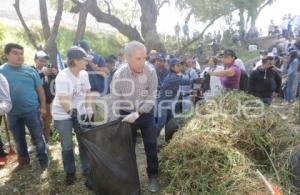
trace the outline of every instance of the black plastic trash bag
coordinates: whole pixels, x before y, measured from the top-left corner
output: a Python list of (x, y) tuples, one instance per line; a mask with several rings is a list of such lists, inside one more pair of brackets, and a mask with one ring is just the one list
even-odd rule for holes
[(90, 129), (83, 129), (80, 133), (80, 139), (83, 145), (83, 147), (87, 152), (90, 163), (90, 174), (88, 180), (88, 184), (95, 193), (103, 195), (131, 195), (140, 194), (140, 185), (136, 160), (134, 144), (133, 144), (131, 127), (129, 123), (124, 123), (118, 120)]
[(296, 194), (300, 194), (300, 147), (297, 147), (292, 155), (291, 160), (290, 166), (291, 166), (292, 182), (294, 186), (296, 189)]

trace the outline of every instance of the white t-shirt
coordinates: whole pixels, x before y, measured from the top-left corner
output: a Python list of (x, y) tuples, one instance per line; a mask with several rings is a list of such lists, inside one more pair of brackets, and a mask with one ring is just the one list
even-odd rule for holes
[[(208, 98), (213, 97), (219, 95), (220, 95), (223, 89), (222, 82), (221, 84), (221, 79), (220, 77), (212, 76), (210, 78), (210, 90), (205, 92), (204, 96), (205, 98), (206, 99), (210, 99)], [(214, 72), (216, 72), (224, 70), (224, 67), (219, 65), (218, 65), (214, 68), (206, 67), (204, 71), (203, 70), (203, 74), (202, 78), (204, 78), (204, 75), (206, 71), (207, 73), (211, 71)]]
[(69, 114), (64, 111), (57, 96), (59, 94), (63, 94), (67, 95), (71, 102), (71, 109), (77, 109), (78, 113), (82, 115), (86, 113), (85, 104), (85, 98), (87, 93), (91, 88), (89, 80), (88, 73), (84, 70), (80, 71), (79, 77), (77, 77), (71, 72), (69, 68), (65, 68), (67, 69), (62, 70), (57, 76), (55, 80), (56, 90), (56, 94), (53, 102), (52, 109), (52, 115), (54, 120), (64, 120), (69, 119), (71, 118)]
[(244, 63), (241, 59), (236, 59), (235, 61), (235, 65), (236, 65), (241, 69), (245, 71), (246, 71), (246, 69)]

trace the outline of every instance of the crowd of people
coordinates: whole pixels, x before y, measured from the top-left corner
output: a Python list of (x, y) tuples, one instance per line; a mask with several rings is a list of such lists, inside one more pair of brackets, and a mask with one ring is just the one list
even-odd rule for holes
[(275, 24), (274, 20), (271, 20), (268, 29), (268, 35), (271, 36), (281, 36), (285, 38), (287, 38), (291, 36), (300, 36), (300, 16), (293, 16), (290, 14), (286, 15), (284, 15), (282, 19), (281, 24)]
[[(227, 49), (220, 54), (208, 60), (207, 66), (203, 67), (191, 56), (181, 60), (175, 56), (153, 50), (147, 54), (147, 49), (142, 43), (135, 41), (125, 44), (124, 53), (117, 56), (112, 55), (105, 59), (100, 55), (93, 52), (86, 41), (82, 40), (78, 45), (68, 48), (66, 66), (63, 70), (59, 70), (49, 64), (49, 55), (44, 51), (37, 51), (34, 57), (35, 65), (31, 67), (24, 64), (23, 47), (15, 43), (7, 44), (4, 50), (7, 62), (0, 67), (0, 115), (7, 114), (9, 128), (13, 136), (18, 156), (18, 164), (13, 171), (16, 172), (30, 165), (30, 158), (28, 146), (26, 139), (26, 128), (31, 134), (31, 144), (35, 148), (41, 171), (47, 170), (49, 163), (48, 143), (51, 133), (51, 126), (52, 122), (60, 137), (63, 165), (66, 176), (65, 181), (67, 186), (73, 184), (76, 179), (76, 173), (74, 151), (74, 145), (72, 137), (73, 129), (77, 136), (81, 129), (81, 123), (94, 121), (97, 114), (104, 111), (102, 107), (93, 103), (109, 95), (111, 102), (111, 120), (121, 118), (123, 122), (131, 123), (133, 140), (135, 145), (137, 132), (140, 129), (147, 159), (147, 172), (149, 179), (149, 192), (158, 192), (158, 168), (159, 170), (157, 139), (160, 135), (162, 129), (179, 113), (188, 113), (194, 108), (196, 104), (227, 91), (234, 91), (243, 90), (261, 99), (266, 105), (270, 105), (274, 97), (282, 96), (285, 100), (284, 105), (291, 103), (295, 100), (298, 86), (299, 68), (298, 51), (291, 45), (286, 56), (279, 54), (275, 56), (272, 52), (262, 51), (260, 59), (249, 73), (246, 66), (233, 50)], [(82, 174), (87, 177), (90, 171), (88, 158), (79, 138), (78, 143)], [(0, 142), (0, 157), (5, 157), (5, 153), (2, 142)]]

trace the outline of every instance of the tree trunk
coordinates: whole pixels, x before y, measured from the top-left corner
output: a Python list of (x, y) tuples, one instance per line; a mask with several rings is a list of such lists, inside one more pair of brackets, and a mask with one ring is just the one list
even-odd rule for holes
[(98, 6), (96, 0), (87, 0), (88, 6), (88, 10), (91, 15), (94, 16), (97, 21), (103, 23), (109, 24), (113, 27), (117, 29), (119, 32), (125, 36), (130, 40), (134, 40), (142, 42), (144, 42), (140, 34), (137, 29), (132, 27), (132, 26), (125, 24), (118, 18), (115, 16), (108, 13), (103, 12)]
[(239, 23), (239, 27), (240, 35), (244, 35), (245, 33), (245, 19), (244, 14), (245, 10), (244, 8), (240, 8), (239, 11), (239, 16), (240, 20)]
[(76, 34), (73, 44), (76, 45), (80, 42), (79, 41), (83, 39), (86, 27), (86, 21), (88, 13), (88, 9), (87, 2), (86, 2), (82, 4), (81, 3), (80, 9), (78, 22)]
[(48, 16), (47, 5), (46, 0), (39, 0), (40, 12), (41, 21), (42, 25), (43, 35), (45, 40), (46, 40), (50, 37), (51, 31), (49, 23)]
[(165, 52), (165, 49), (163, 45), (160, 40), (160, 38), (157, 32), (156, 26), (158, 13), (158, 10), (154, 0), (138, 0), (139, 4), (141, 8), (141, 12), (142, 14), (140, 19), (141, 23), (141, 30), (143, 38), (144, 38), (147, 49), (150, 50), (154, 49), (161, 52)]
[(45, 47), (44, 47), (46, 51), (50, 53), (50, 61), (53, 66), (57, 66), (56, 56), (57, 52), (56, 39), (58, 32), (62, 15), (63, 11), (64, 0), (58, 0), (58, 3), (57, 10), (51, 33), (49, 38), (46, 41)]
[(29, 40), (36, 50), (42, 49), (41, 48), (41, 46), (38, 46), (34, 37), (29, 28), (24, 20), (23, 16), (20, 10), (20, 5), (19, 7), (20, 2), (19, 0), (15, 0), (15, 3), (13, 5), (15, 9), (19, 19), (29, 39)]

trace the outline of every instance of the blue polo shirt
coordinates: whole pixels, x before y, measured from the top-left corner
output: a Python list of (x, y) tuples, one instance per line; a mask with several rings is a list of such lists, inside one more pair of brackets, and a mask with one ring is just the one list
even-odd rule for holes
[(27, 113), (39, 109), (39, 100), (38, 95), (36, 89), (38, 86), (42, 86), (43, 83), (38, 73), (34, 69), (29, 66), (25, 65), (18, 67), (14, 67), (8, 64), (3, 64), (5, 65), (0, 66), (0, 73), (5, 76), (9, 84), (10, 93), (12, 104), (12, 109), (9, 114), (15, 115), (19, 115)]
[[(95, 91), (100, 93), (101, 94), (106, 94), (107, 92), (108, 86), (106, 86), (106, 79), (102, 76), (95, 74), (94, 70), (92, 69), (90, 65), (87, 65), (86, 71), (88, 71), (89, 75), (89, 79), (91, 87), (91, 91)], [(94, 57), (93, 62), (95, 64), (99, 67), (106, 67), (106, 65), (105, 60), (99, 55), (94, 53), (90, 54)]]

